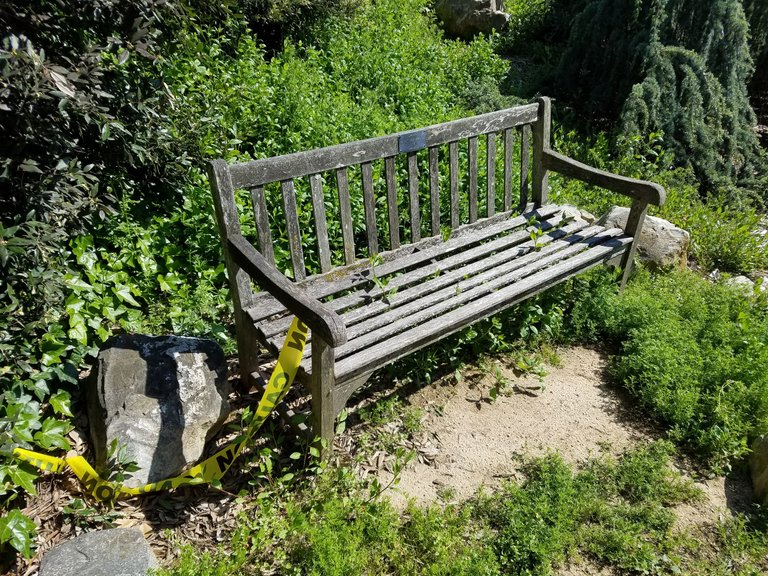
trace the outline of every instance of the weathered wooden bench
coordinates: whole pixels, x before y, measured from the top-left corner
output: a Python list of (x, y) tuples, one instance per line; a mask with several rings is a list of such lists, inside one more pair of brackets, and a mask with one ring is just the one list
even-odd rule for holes
[[(233, 300), (241, 371), (245, 377), (256, 372), (259, 342), (276, 354), (282, 346), (292, 315), (298, 316), (312, 331), (298, 378), (309, 386), (315, 435), (331, 440), (336, 417), (353, 392), (365, 383), (375, 370), (601, 263), (614, 260), (623, 267), (622, 287), (628, 276), (648, 204), (662, 205), (666, 193), (660, 185), (603, 172), (550, 150), (550, 99), (540, 97), (535, 103), (401, 133), (229, 166), (223, 159), (210, 162), (209, 172)], [(547, 202), (548, 170), (632, 197), (632, 206), (626, 229), (604, 229)], [(241, 219), (238, 208), (252, 207), (255, 219)], [(245, 237), (256, 235), (258, 249)]]

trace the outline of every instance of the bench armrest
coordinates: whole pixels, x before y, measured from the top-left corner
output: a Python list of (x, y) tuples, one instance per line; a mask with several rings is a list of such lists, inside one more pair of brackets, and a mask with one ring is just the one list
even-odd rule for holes
[(265, 258), (240, 234), (230, 234), (227, 239), (230, 253), (236, 264), (264, 289), (268, 291), (317, 335), (332, 346), (337, 347), (347, 342), (346, 327), (338, 314), (313, 297), (309, 296), (267, 262)]
[(617, 175), (597, 169), (567, 157), (551, 150), (543, 150), (543, 161), (545, 169), (557, 172), (562, 174), (611, 191), (618, 193), (658, 206), (664, 205), (666, 197), (666, 190), (661, 186), (651, 182)]

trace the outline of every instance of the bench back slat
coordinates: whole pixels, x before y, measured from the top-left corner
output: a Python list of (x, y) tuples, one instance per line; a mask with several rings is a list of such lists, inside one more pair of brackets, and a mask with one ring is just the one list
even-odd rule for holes
[(525, 203), (533, 179), (530, 175), (532, 126), (536, 126), (538, 103), (382, 137), (229, 166), (225, 168), (234, 187), (250, 191), (259, 247), (267, 262), (281, 269), (292, 269), (295, 281), (376, 255), (381, 250), (395, 250), (426, 237), (441, 237), (445, 226), (455, 229), (517, 208), (513, 184), (519, 173), (521, 204)]
[(535, 122), (537, 118), (538, 104), (531, 104), (453, 121), (428, 127), (421, 130), (401, 133), (323, 148), (305, 151), (273, 158), (262, 159), (230, 166), (231, 176), (234, 188), (246, 188), (327, 171), (359, 164), (366, 161), (374, 161), (386, 156), (394, 156), (401, 152), (399, 145), (401, 138), (413, 132), (424, 132), (424, 147), (436, 146), (468, 137)]
[(520, 155), (521, 159), (520, 164), (520, 204), (522, 208), (527, 205), (529, 196), (529, 189), (530, 147), (530, 137), (531, 131), (530, 126), (526, 125), (521, 128), (521, 150)]
[(275, 265), (275, 258), (269, 221), (269, 215), (263, 186), (257, 186), (251, 189), (251, 199), (256, 225), (260, 252), (270, 264)]
[(495, 215), (496, 209), (495, 173), (496, 171), (496, 133), (488, 133), (486, 137), (486, 161), (487, 183), (487, 210), (486, 215), (489, 217)]
[(452, 229), (457, 229), (460, 223), (459, 202), (458, 180), (459, 178), (458, 171), (458, 142), (453, 142), (449, 143), (449, 167), (450, 189), (450, 220)]
[(477, 136), (468, 137), (469, 191), (469, 222), (472, 223), (476, 222), (478, 218), (478, 196), (477, 192), (478, 188), (477, 166), (478, 144)]
[(327, 221), (325, 205), (322, 187), (322, 176), (319, 174), (314, 174), (310, 176), (310, 182), (313, 210), (318, 248), (318, 252), (321, 270), (323, 273), (329, 271), (332, 267), (327, 227)]
[(385, 175), (387, 194), (390, 249), (393, 250), (400, 247), (400, 239), (399, 218), (398, 201), (396, 185), (395, 164), (395, 157), (392, 156), (385, 158)]
[(302, 244), (301, 233), (299, 225), (295, 189), (293, 179), (281, 181), (281, 185), (286, 221), (286, 228), (288, 235), (292, 265), (295, 280), (299, 281), (306, 278), (306, 274)]
[(363, 162), (361, 167), (366, 230), (367, 240), (370, 254), (378, 254), (377, 226), (375, 212), (375, 203), (372, 166), (371, 162)]
[(339, 210), (341, 221), (344, 250), (345, 260), (345, 264), (352, 264), (355, 260), (355, 250), (353, 232), (352, 216), (348, 180), (348, 172), (346, 167), (336, 170), (336, 175), (339, 200)]
[(508, 211), (512, 209), (512, 188), (513, 166), (514, 138), (514, 134), (513, 129), (509, 128), (503, 131), (504, 149), (503, 172), (504, 204), (504, 211)]
[(431, 226), (431, 231), (433, 236), (441, 234), (440, 225), (440, 208), (439, 185), (439, 150), (437, 146), (429, 147), (429, 175)]
[(421, 219), (419, 201), (419, 176), (417, 151), (407, 152), (408, 191), (409, 195), (409, 207), (411, 226), (411, 242), (418, 242), (421, 238)]

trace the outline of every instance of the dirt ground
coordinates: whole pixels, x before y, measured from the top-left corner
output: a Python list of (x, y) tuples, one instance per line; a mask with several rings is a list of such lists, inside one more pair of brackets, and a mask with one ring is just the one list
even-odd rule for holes
[[(502, 375), (510, 383), (507, 395), (501, 395), (493, 402), (488, 402), (488, 390), (495, 382), (494, 370), (469, 372), (461, 381), (428, 386), (408, 397), (409, 402), (423, 411), (422, 429), (417, 443), (430, 458), (413, 461), (402, 474), (399, 484), (389, 494), (396, 506), (403, 507), (409, 498), (421, 503), (466, 499), (482, 487), (492, 489), (505, 479), (520, 479), (518, 455), (542, 455), (549, 451), (557, 451), (569, 462), (577, 465), (586, 458), (603, 450), (617, 455), (635, 444), (662, 437), (632, 404), (623, 392), (611, 383), (606, 373), (608, 355), (595, 349), (576, 347), (559, 351), (560, 365), (549, 369), (542, 382), (533, 376), (519, 377), (507, 366), (499, 365)], [(681, 505), (677, 511), (680, 528), (698, 528), (703, 532), (721, 515), (748, 510), (751, 500), (751, 488), (747, 478), (693, 478), (705, 496), (700, 503)], [(586, 564), (565, 567), (560, 576), (611, 573)], [(692, 475), (680, 466), (682, 474)]]

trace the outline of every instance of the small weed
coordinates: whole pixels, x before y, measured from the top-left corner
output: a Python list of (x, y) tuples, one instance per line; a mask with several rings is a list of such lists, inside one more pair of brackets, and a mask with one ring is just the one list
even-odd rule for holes
[(382, 294), (382, 298), (385, 303), (389, 303), (389, 298), (397, 293), (397, 287), (387, 288), (391, 279), (389, 278), (383, 278), (378, 276), (375, 271), (375, 266), (383, 264), (383, 261), (380, 255), (377, 254), (369, 258), (370, 268), (372, 277), (371, 279)]
[(441, 485), (436, 489), (437, 498), (442, 502), (446, 503), (450, 502), (454, 500), (456, 496), (456, 491), (454, 487), (449, 486), (445, 485)]
[(541, 228), (539, 220), (535, 216), (531, 216), (528, 220), (527, 224), (528, 226), (527, 230), (530, 238), (534, 246), (534, 250), (538, 251), (541, 247), (540, 241), (541, 237), (545, 235), (545, 231)]
[(512, 386), (511, 382), (505, 375), (501, 367), (498, 363), (495, 363), (493, 367), (493, 374), (494, 382), (489, 391), (489, 397), (492, 402), (496, 400), (499, 394), (504, 395), (508, 394), (509, 391)]
[(131, 477), (131, 473), (139, 469), (138, 465), (128, 455), (126, 445), (120, 445), (117, 438), (113, 439), (108, 448), (107, 459), (105, 465), (105, 469), (109, 481), (118, 483), (122, 483)]

